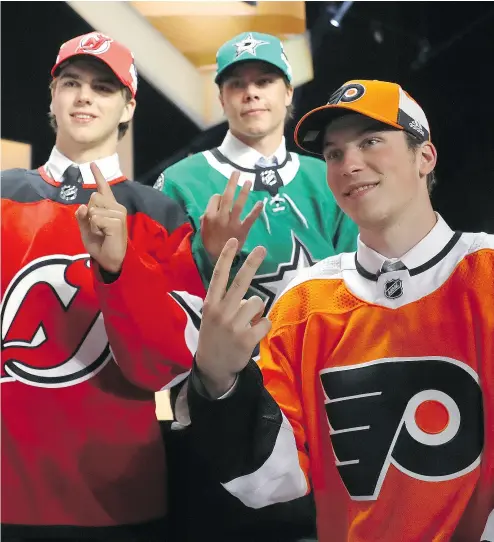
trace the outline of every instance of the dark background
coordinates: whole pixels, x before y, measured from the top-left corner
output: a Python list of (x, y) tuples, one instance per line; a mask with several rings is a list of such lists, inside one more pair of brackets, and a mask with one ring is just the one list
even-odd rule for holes
[[(494, 26), (494, 3), (490, 2), (355, 2), (337, 29), (330, 25), (331, 10), (339, 7), (342, 2), (306, 2), (307, 26), (311, 32), (315, 76), (313, 81), (295, 91), (295, 120), (287, 126), (287, 143), (290, 150), (296, 150), (293, 141), (294, 122), (305, 112), (326, 102), (331, 92), (349, 79), (381, 79), (399, 82), (423, 107), (429, 119), (433, 140), (438, 149), (439, 159), (437, 170), (439, 182), (433, 196), (435, 207), (455, 229), (494, 232)], [(49, 100), (49, 73), (62, 42), (93, 29), (64, 2), (3, 2), (1, 22), (1, 100), (1, 133), (3, 138), (27, 142), (33, 146), (33, 168), (45, 162), (55, 140), (47, 119)], [(226, 124), (202, 132), (172, 104), (141, 78), (137, 97), (139, 105), (134, 118), (134, 164), (136, 180), (151, 184), (164, 166), (186, 155), (219, 144), (226, 131)]]

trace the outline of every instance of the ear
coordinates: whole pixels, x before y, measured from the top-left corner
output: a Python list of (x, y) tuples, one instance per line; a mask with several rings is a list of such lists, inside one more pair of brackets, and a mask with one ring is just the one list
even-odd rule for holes
[(223, 108), (224, 108), (224, 102), (223, 93), (221, 87), (220, 87), (219, 91), (218, 98)]
[(436, 165), (437, 161), (437, 151), (434, 145), (430, 142), (426, 142), (422, 144), (419, 150), (419, 171), (422, 176), (426, 176), (433, 171)]
[(50, 85), (50, 92), (51, 98), (50, 107), (50, 111), (53, 115), (54, 114), (53, 107), (53, 101), (56, 89), (57, 83), (54, 79)]
[(120, 120), (119, 124), (124, 123), (129, 121), (133, 118), (135, 110), (136, 105), (136, 101), (135, 99), (131, 99), (125, 104)]
[(293, 86), (290, 85), (286, 87), (285, 104), (286, 107), (290, 106), (292, 103), (294, 90)]

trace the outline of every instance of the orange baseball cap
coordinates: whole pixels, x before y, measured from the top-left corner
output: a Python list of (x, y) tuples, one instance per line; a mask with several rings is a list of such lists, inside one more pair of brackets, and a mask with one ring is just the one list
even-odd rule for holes
[(348, 111), (358, 113), (407, 132), (411, 134), (421, 141), (430, 140), (430, 131), (428, 122), (424, 112), (417, 102), (396, 83), (373, 80), (353, 80), (346, 83), (332, 94), (327, 104), (313, 110), (304, 115), (298, 123), (295, 129), (295, 142), (300, 148), (313, 154), (322, 155), (322, 139), (326, 126), (333, 120)]
[(61, 46), (54, 66), (51, 71), (51, 75), (55, 77), (64, 63), (71, 58), (82, 55), (90, 55), (104, 62), (114, 73), (124, 86), (129, 89), (134, 98), (137, 91), (137, 73), (132, 52), (123, 45), (109, 37), (99, 32), (92, 32), (90, 33), (76, 37), (66, 42)]

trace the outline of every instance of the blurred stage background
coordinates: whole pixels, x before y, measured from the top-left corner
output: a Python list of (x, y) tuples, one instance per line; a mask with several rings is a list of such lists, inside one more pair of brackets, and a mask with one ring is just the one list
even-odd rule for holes
[(140, 79), (137, 110), (131, 133), (122, 144), (121, 152), (126, 172), (138, 181), (151, 185), (165, 166), (187, 155), (219, 144), (226, 131), (212, 81), (215, 51), (222, 42), (239, 32), (253, 30), (273, 33), (284, 39), (296, 74), (295, 119), (286, 129), (288, 147), (294, 150), (293, 131), (296, 120), (308, 110), (327, 101), (330, 91), (352, 78), (384, 79), (398, 82), (420, 102), (429, 118), (433, 140), (439, 151), (438, 175), (439, 183), (433, 198), (436, 207), (455, 229), (494, 231), (494, 101), (493, 97), (494, 21), (494, 3), (489, 2), (62, 2), (1, 2), (2, 61), (1, 102), (2, 169), (15, 166), (37, 167), (46, 161), (54, 141), (48, 121), (50, 71), (61, 43), (74, 36), (96, 29), (126, 43), (135, 53)]

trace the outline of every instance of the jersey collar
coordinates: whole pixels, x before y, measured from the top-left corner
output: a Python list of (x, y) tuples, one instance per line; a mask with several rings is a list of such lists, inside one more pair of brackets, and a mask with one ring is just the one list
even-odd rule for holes
[[(247, 169), (254, 169), (255, 165), (263, 155), (256, 150), (242, 142), (229, 131), (228, 131), (222, 143), (217, 149), (231, 162)], [(285, 160), (287, 155), (285, 138), (283, 137), (279, 146), (273, 155), (264, 157), (264, 158), (269, 159), (276, 157), (278, 164), (282, 164)]]
[[(455, 234), (440, 215), (436, 212), (437, 220), (435, 225), (432, 229), (422, 240), (403, 256), (399, 258), (409, 270), (419, 270), (437, 259), (444, 251), (449, 252), (451, 243), (453, 247), (457, 240)], [(375, 281), (383, 264), (388, 258), (380, 254), (364, 244), (361, 240), (359, 235), (355, 260), (356, 260), (357, 270), (365, 277)]]
[[(90, 163), (77, 164), (73, 162), (63, 154), (55, 147), (54, 147), (47, 162), (43, 167), (46, 174), (57, 183), (61, 182), (63, 174), (69, 166), (74, 165), (80, 168), (84, 187), (90, 187), (96, 184), (92, 173), (90, 169)], [(120, 167), (118, 153), (112, 155), (101, 159), (95, 160), (96, 164), (107, 181), (110, 182), (124, 177)]]

